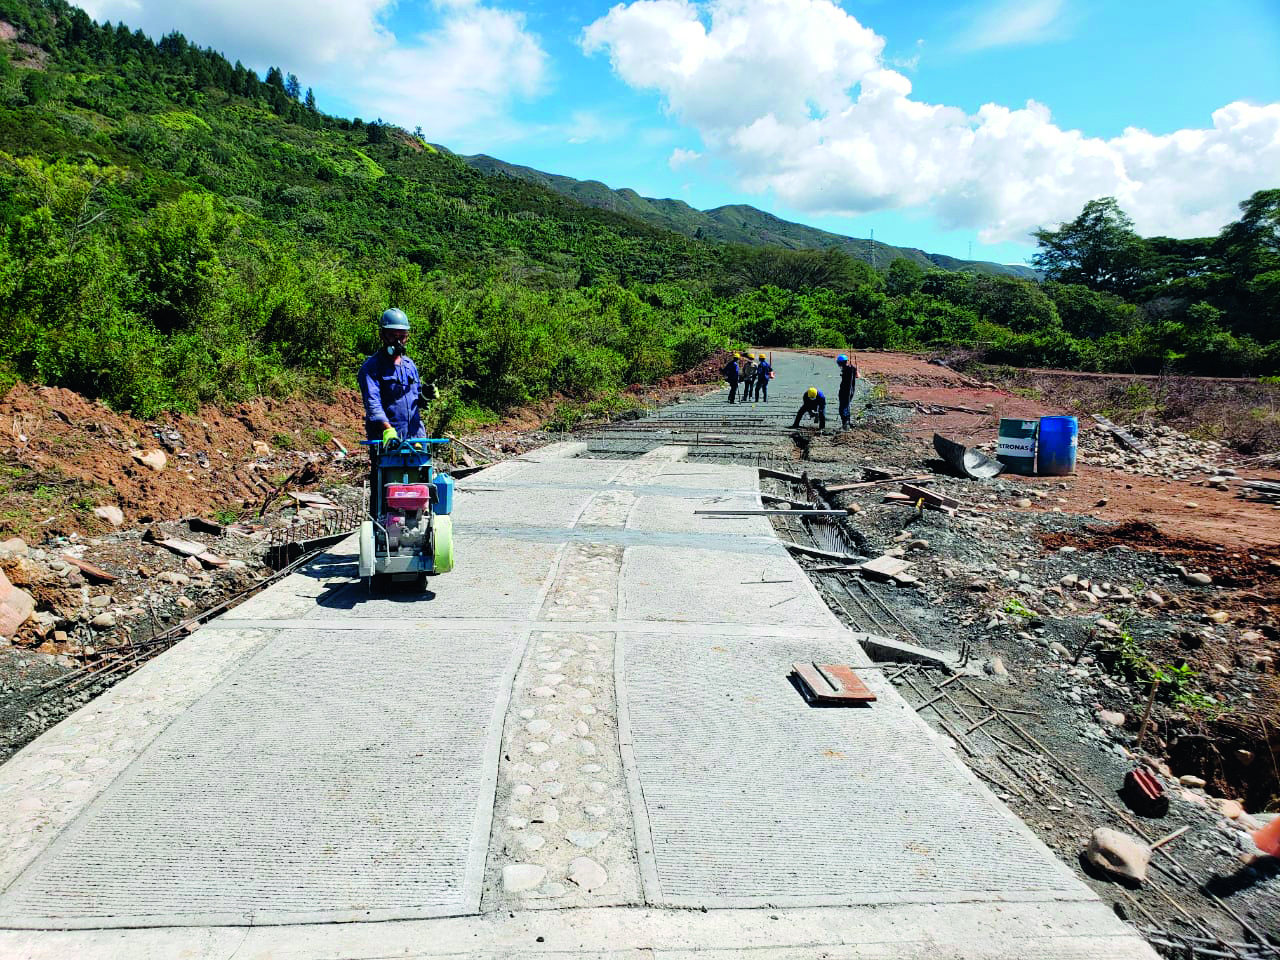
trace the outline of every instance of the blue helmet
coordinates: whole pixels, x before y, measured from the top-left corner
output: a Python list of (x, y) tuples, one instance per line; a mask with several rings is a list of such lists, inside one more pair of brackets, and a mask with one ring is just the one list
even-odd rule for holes
[(398, 308), (389, 308), (382, 313), (379, 324), (381, 329), (404, 330), (410, 330), (410, 325), (408, 317), (403, 311)]
[(836, 359), (837, 363), (842, 365), (848, 363), (848, 356), (844, 354), (840, 354)]

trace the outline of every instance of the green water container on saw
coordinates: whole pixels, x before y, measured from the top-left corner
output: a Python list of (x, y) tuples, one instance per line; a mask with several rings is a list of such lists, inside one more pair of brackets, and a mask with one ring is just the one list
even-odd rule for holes
[(1006, 465), (1006, 472), (1015, 474), (1031, 476), (1035, 474), (1036, 449), (1038, 429), (1038, 420), (1017, 418), (1000, 418), (996, 460)]

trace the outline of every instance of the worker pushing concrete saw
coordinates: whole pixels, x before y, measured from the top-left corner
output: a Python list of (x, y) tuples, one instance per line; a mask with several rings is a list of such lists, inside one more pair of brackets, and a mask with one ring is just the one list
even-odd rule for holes
[(359, 573), (370, 589), (391, 579), (413, 578), (421, 588), (428, 573), (446, 573), (453, 567), (452, 520), (453, 479), (433, 466), (432, 449), (449, 441), (425, 437), (421, 416), (421, 404), (439, 398), (438, 387), (422, 383), (416, 364), (406, 354), (411, 327), (407, 315), (399, 308), (389, 308), (379, 318), (381, 348), (363, 363), (358, 378), (365, 411), (366, 444), (370, 452), (368, 516), (360, 528)]

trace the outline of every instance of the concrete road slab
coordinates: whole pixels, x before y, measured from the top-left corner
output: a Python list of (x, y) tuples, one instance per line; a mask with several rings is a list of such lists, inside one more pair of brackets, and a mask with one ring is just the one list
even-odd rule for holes
[(867, 708), (820, 709), (808, 706), (787, 679), (795, 661), (847, 662), (846, 649), (831, 643), (722, 638), (701, 644), (654, 635), (625, 635), (619, 654), (623, 752), (633, 784), (639, 832), (647, 829), (652, 843), (640, 843), (647, 902), (679, 906), (754, 906), (1037, 899), (1092, 899), (1094, 895), (946, 749), (876, 669), (859, 674), (879, 699)]
[[(746, 623), (824, 626), (838, 623), (806, 576), (784, 549), (775, 545), (765, 551), (745, 554), (725, 549), (638, 545), (627, 548), (623, 566), (620, 616), (625, 619), (664, 621), (705, 620), (707, 610), (715, 610), (719, 619), (726, 623)], [(708, 536), (707, 540), (714, 544), (717, 538)]]
[(456, 914), (476, 911), (488, 838), (500, 731), (510, 685), (523, 644), (523, 635), (392, 632), (377, 636), (319, 631), (284, 631), (173, 723), (0, 898), (0, 924), (22, 927), (108, 927), (333, 921)]

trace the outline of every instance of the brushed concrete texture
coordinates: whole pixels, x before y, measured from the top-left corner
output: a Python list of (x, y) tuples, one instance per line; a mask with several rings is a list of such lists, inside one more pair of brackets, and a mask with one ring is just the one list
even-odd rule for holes
[[(622, 598), (620, 613), (622, 619), (706, 622), (714, 610), (714, 619), (725, 623), (829, 625), (836, 621), (805, 575), (785, 550), (776, 544), (759, 553), (745, 554), (730, 549), (637, 545), (627, 549), (622, 570)], [(708, 533), (705, 539), (713, 546), (718, 539)]]
[(174, 722), (79, 820), (0, 897), (0, 921), (9, 926), (102, 927), (308, 922), (445, 915), (477, 911), (491, 815), (498, 740), (523, 634), (460, 635), (402, 630), (377, 636), (375, 655), (365, 634), (317, 631), (284, 631)]
[(879, 699), (867, 708), (810, 708), (787, 679), (794, 661), (847, 662), (847, 649), (839, 644), (721, 637), (698, 644), (653, 634), (623, 637), (618, 670), (624, 719), (619, 736), (630, 748), (629, 774), (636, 780), (652, 842), (651, 855), (640, 845), (648, 902), (676, 906), (824, 905), (914, 901), (1033, 899), (1091, 899), (1095, 896), (947, 750), (877, 670), (864, 669), (860, 675)]

